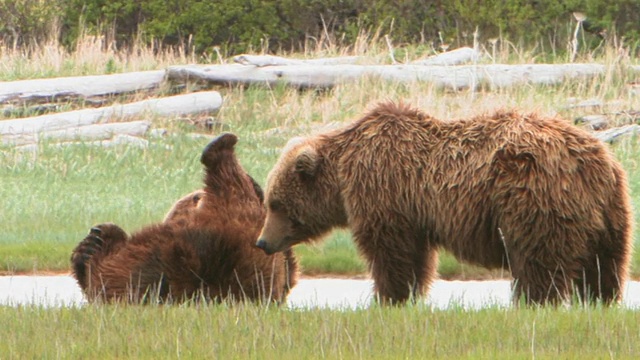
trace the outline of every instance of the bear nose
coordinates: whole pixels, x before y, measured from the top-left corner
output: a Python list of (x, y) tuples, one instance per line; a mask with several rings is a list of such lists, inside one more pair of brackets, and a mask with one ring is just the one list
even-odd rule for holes
[(262, 249), (267, 255), (271, 255), (273, 252), (268, 249), (268, 245), (265, 239), (260, 239), (256, 242), (255, 246), (258, 248)]
[(258, 240), (255, 245), (257, 247), (261, 249), (266, 251), (267, 243), (264, 239), (258, 239)]

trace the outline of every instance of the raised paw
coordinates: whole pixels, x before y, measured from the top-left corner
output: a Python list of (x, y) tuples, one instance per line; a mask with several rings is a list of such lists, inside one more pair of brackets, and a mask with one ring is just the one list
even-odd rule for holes
[(218, 136), (211, 141), (205, 148), (202, 153), (201, 158), (201, 163), (208, 167), (212, 167), (216, 165), (220, 158), (220, 152), (223, 150), (233, 150), (234, 146), (238, 140), (237, 136), (231, 133), (223, 133)]

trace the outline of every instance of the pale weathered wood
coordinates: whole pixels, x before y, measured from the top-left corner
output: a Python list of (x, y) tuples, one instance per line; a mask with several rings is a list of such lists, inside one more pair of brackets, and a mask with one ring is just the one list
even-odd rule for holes
[(431, 66), (440, 65), (444, 66), (449, 65), (455, 65), (472, 62), (475, 62), (479, 60), (481, 56), (480, 52), (470, 47), (464, 47), (442, 53), (422, 59), (411, 62), (411, 64), (418, 65), (427, 65)]
[(348, 64), (354, 64), (361, 58), (357, 56), (349, 56), (326, 58), (304, 59), (292, 59), (269, 55), (256, 55), (244, 54), (233, 57), (233, 61), (239, 64), (246, 65), (251, 65), (260, 67), (269, 66), (298, 65), (325, 65)]
[(595, 132), (594, 131), (594, 135), (599, 139), (604, 142), (614, 142), (620, 137), (626, 135), (636, 134), (640, 132), (640, 125), (632, 124), (633, 125), (628, 125), (620, 127), (613, 128), (601, 131)]
[(365, 77), (376, 77), (387, 81), (404, 82), (430, 82), (440, 87), (456, 89), (475, 88), (481, 84), (493, 87), (505, 87), (522, 83), (545, 84), (554, 84), (569, 78), (582, 78), (604, 73), (606, 66), (597, 64), (545, 64), (505, 65), (499, 64), (452, 66), (394, 65), (354, 65), (350, 64), (328, 65), (300, 65), (259, 67), (232, 64), (228, 65), (200, 65), (172, 66), (167, 69), (168, 79), (175, 81), (204, 81), (214, 84), (259, 84), (272, 86), (281, 83), (303, 88), (329, 88), (341, 83), (359, 80)]
[(55, 98), (80, 97), (87, 98), (95, 96), (100, 96), (146, 90), (158, 87), (164, 80), (165, 70), (149, 71), (123, 73), (117, 74), (74, 77), (66, 77), (0, 82), (0, 103), (11, 101), (50, 101)]
[(211, 91), (207, 92), (199, 92), (162, 98), (152, 99), (121, 105), (115, 105), (107, 107), (86, 109), (61, 113), (51, 114), (34, 117), (0, 121), (0, 140), (10, 135), (30, 135), (75, 127), (107, 122), (110, 118), (122, 118), (139, 117), (143, 115), (152, 115), (167, 116), (208, 112), (217, 112), (222, 104), (222, 97), (218, 92)]
[(40, 133), (26, 133), (2, 136), (2, 144), (23, 145), (25, 144), (36, 143), (40, 140), (64, 141), (75, 140), (87, 141), (92, 140), (102, 140), (111, 139), (116, 135), (143, 136), (150, 126), (150, 121), (134, 121), (132, 122), (124, 122), (88, 125)]
[(592, 115), (588, 115), (582, 116), (576, 119), (576, 123), (582, 124), (592, 130), (603, 130), (609, 126), (609, 118), (605, 115), (597, 114)]
[(581, 101), (579, 101), (575, 98), (571, 98), (570, 100), (569, 98), (569, 104), (564, 107), (569, 109), (582, 108), (601, 108), (609, 104), (605, 104), (601, 99), (594, 98)]
[(116, 135), (143, 136), (150, 126), (152, 122), (143, 120), (142, 121), (122, 122), (90, 125), (53, 131), (42, 134), (42, 138), (57, 140), (75, 140), (79, 139), (86, 140), (94, 140), (109, 139)]

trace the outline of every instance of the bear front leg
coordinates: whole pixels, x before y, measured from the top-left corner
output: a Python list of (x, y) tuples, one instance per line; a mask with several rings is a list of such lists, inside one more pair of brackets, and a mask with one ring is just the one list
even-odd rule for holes
[[(417, 235), (409, 235), (402, 233), (390, 226), (391, 231), (382, 231), (354, 232), (354, 239), (361, 252), (368, 261), (374, 283), (375, 294), (379, 303), (386, 305), (398, 305), (410, 300), (414, 301), (426, 293), (436, 274), (438, 262), (438, 252), (436, 247), (430, 245), (425, 236)], [(420, 234), (423, 232), (410, 232), (414, 234)]]
[(118, 246), (126, 241), (128, 237), (127, 233), (115, 224), (106, 223), (92, 227), (89, 233), (76, 247), (72, 252), (71, 261), (73, 274), (84, 292), (90, 285), (90, 272), (92, 268), (96, 268), (100, 261), (115, 250)]

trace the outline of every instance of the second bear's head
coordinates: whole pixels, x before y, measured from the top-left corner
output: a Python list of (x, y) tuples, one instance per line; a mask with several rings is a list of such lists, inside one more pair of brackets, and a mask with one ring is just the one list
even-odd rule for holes
[(337, 176), (337, 162), (332, 161), (320, 138), (294, 138), (288, 142), (275, 166), (268, 175), (265, 198), (267, 213), (266, 221), (256, 245), (269, 254), (285, 250), (296, 244), (319, 239), (336, 226), (347, 226), (347, 221), (341, 198), (339, 180)]

